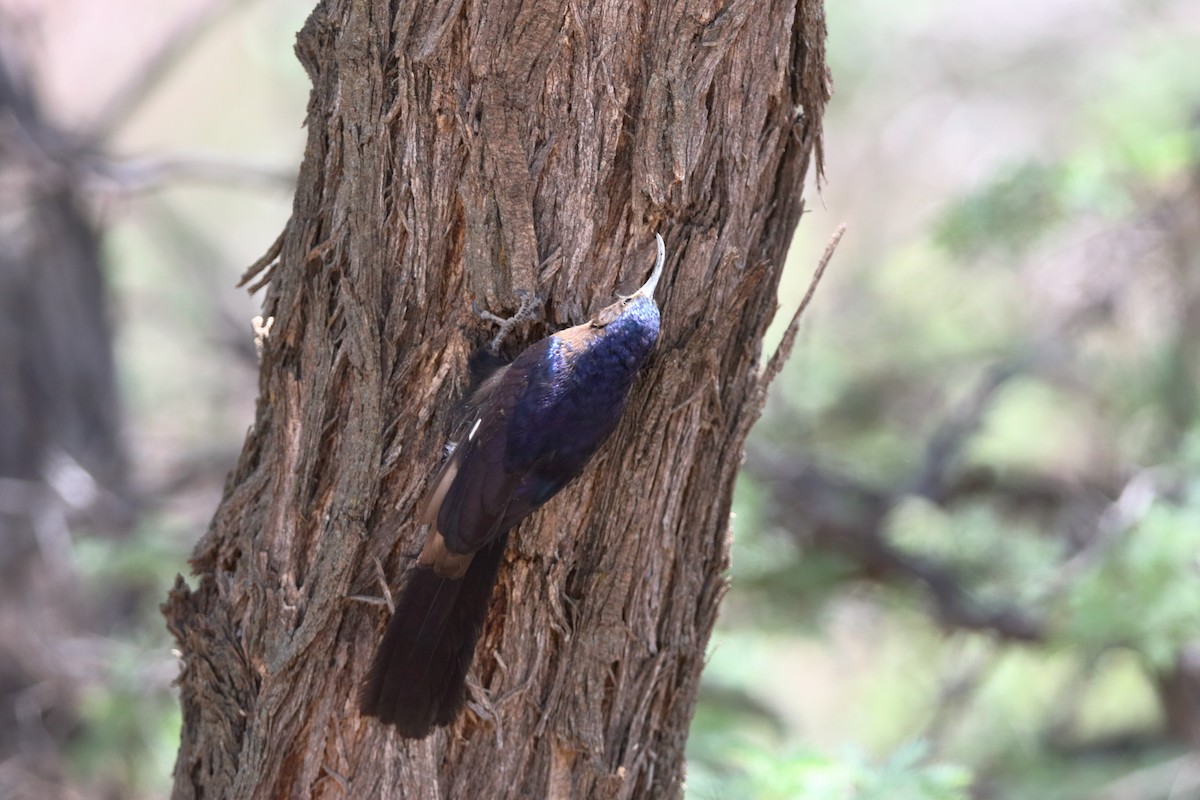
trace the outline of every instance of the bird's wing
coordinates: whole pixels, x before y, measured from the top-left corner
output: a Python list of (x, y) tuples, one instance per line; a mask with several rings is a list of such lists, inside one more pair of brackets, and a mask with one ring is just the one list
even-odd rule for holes
[(477, 551), (513, 526), (528, 510), (513, 519), (514, 507), (521, 505), (518, 490), (527, 470), (520, 458), (515, 464), (509, 449), (509, 427), (519, 404), (537, 403), (547, 388), (543, 379), (546, 355), (550, 349), (548, 344), (538, 343), (525, 351), (510, 365), (485, 380), (467, 402), (468, 415), (457, 444), (433, 483), (422, 522), (434, 522), (448, 549), (462, 554)]
[(434, 483), (423, 521), (434, 522), (450, 552), (467, 553), (476, 551), (520, 522), (580, 473), (587, 456), (575, 457), (577, 447), (563, 447), (563, 437), (578, 437), (578, 431), (563, 430), (561, 389), (570, 354), (579, 345), (562, 339), (571, 329), (530, 346), (510, 366), (488, 378), (470, 398), (468, 407), (474, 411), (467, 428)]

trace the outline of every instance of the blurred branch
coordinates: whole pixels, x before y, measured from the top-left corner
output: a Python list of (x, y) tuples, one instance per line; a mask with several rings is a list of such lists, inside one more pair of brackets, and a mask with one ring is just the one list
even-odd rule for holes
[(1025, 365), (1018, 360), (998, 364), (989, 369), (965, 403), (935, 431), (927, 446), (922, 467), (915, 477), (909, 493), (924, 497), (934, 502), (942, 502), (945, 497), (951, 468), (968, 440), (978, 429), (985, 413), (990, 406), (997, 392), (1013, 377), (1024, 371)]
[(925, 452), (925, 458), (915, 477), (907, 485), (885, 492), (848, 476), (831, 472), (807, 462), (778, 455), (769, 456), (758, 447), (748, 452), (747, 469), (772, 489), (776, 508), (785, 511), (776, 521), (800, 540), (809, 537), (817, 546), (838, 551), (855, 563), (865, 576), (880, 580), (896, 579), (918, 583), (925, 588), (933, 602), (936, 617), (944, 626), (979, 631), (989, 631), (1008, 639), (1030, 642), (1044, 639), (1044, 622), (1017, 606), (984, 606), (972, 600), (955, 571), (948, 566), (895, 547), (883, 534), (884, 520), (903, 497), (916, 495), (944, 505), (957, 487), (948, 476), (967, 439), (975, 432), (1000, 387), (1025, 368), (1023, 362), (1011, 361), (992, 368), (957, 413), (934, 433)]
[(248, 0), (215, 0), (196, 9), (177, 23), (175, 27), (160, 43), (158, 47), (134, 70), (125, 84), (118, 88), (105, 104), (88, 129), (87, 137), (92, 146), (105, 141), (122, 126), (212, 27), (230, 12), (249, 6)]
[(1200, 706), (1200, 642), (1194, 641), (1178, 650), (1173, 664), (1156, 674), (1156, 681), (1166, 720), (1166, 728), (1172, 736), (1187, 743), (1195, 750), (1200, 751), (1200, 715), (1196, 714)]
[(161, 510), (182, 496), (213, 486), (219, 487), (232, 465), (237, 461), (237, 452), (223, 449), (215, 449), (210, 451), (197, 452), (175, 462), (152, 480), (148, 479), (136, 488), (135, 502), (140, 513), (149, 514)]
[(1189, 754), (1135, 771), (1113, 782), (1103, 789), (1099, 795), (1099, 800), (1149, 800), (1194, 798), (1200, 795), (1200, 756)]
[(841, 223), (831, 237), (819, 261), (808, 288), (786, 329), (779, 345), (767, 364), (763, 378), (759, 383), (759, 390), (758, 408), (762, 407), (766, 391), (776, 378), (789, 357), (794, 345), (800, 322), (804, 313), (815, 294), (817, 288), (846, 230), (846, 223)]
[(294, 171), (277, 169), (250, 162), (240, 162), (230, 159), (200, 156), (165, 156), (123, 160), (97, 159), (90, 164), (91, 177), (107, 189), (124, 193), (150, 192), (168, 183), (187, 181), (287, 192), (291, 192), (296, 184)]
[(204, 317), (198, 335), (251, 369), (256, 369), (258, 362), (249, 316), (234, 300), (238, 295), (228, 293), (221, 277), (226, 273), (214, 267), (229, 259), (215, 247), (213, 240), (200, 229), (191, 218), (178, 212), (169, 202), (163, 201), (148, 206), (155, 222), (146, 228), (164, 255), (179, 264), (181, 281), (187, 282), (190, 296), (199, 304)]
[(750, 692), (735, 686), (725, 685), (715, 681), (706, 681), (701, 687), (702, 701), (707, 708), (720, 711), (731, 716), (737, 716), (763, 722), (777, 735), (783, 735), (786, 731), (787, 725), (779, 710), (773, 705), (762, 702)]
[(771, 490), (775, 505), (774, 520), (801, 542), (843, 553), (857, 566), (864, 577), (880, 580), (912, 581), (924, 587), (932, 599), (936, 618), (947, 627), (990, 632), (1015, 641), (1041, 641), (1045, 636), (1045, 622), (1017, 606), (979, 604), (970, 597), (955, 571), (946, 565), (906, 551), (888, 542), (882, 531), (884, 519), (904, 493), (887, 493), (840, 474), (830, 472), (800, 460), (768, 455), (757, 447), (747, 454), (747, 469)]
[(1089, 509), (1085, 533), (1066, 566), (1088, 561), (1087, 553), (1103, 548), (1104, 533), (1114, 528), (1113, 519), (1128, 519), (1131, 496), (1142, 497), (1132, 481), (1115, 504), (1110, 499), (1113, 493), (1043, 475), (1003, 475), (985, 465), (959, 469), (960, 457), (999, 393), (1009, 381), (1053, 357), (1054, 347), (1035, 347), (989, 368), (962, 404), (933, 432), (913, 476), (888, 489), (871, 486), (850, 476), (824, 469), (813, 463), (751, 446), (747, 456), (747, 469), (772, 490), (777, 523), (798, 538), (845, 555), (870, 579), (912, 581), (924, 587), (933, 602), (935, 615), (942, 625), (966, 630), (989, 631), (1009, 640), (1031, 642), (1045, 639), (1045, 620), (1023, 608), (1004, 604), (983, 605), (975, 601), (954, 567), (898, 548), (886, 539), (883, 528), (888, 514), (906, 497), (920, 497), (944, 508), (969, 499), (986, 499), (1014, 513), (1062, 514), (1065, 510)]
[(949, 506), (976, 499), (987, 499), (1015, 512), (1045, 514), (1057, 511), (1069, 504), (1089, 488), (1051, 475), (1007, 474), (985, 465), (972, 465), (942, 480), (941, 486), (935, 497), (925, 496), (943, 506)]
[(965, 665), (958, 667), (953, 675), (948, 675), (942, 680), (933, 712), (919, 738), (930, 742), (935, 751), (941, 751), (946, 741), (947, 733), (955, 721), (961, 717), (993, 669), (998, 665), (997, 648), (989, 647), (985, 651), (977, 654)]
[(1043, 596), (1050, 597), (1063, 592), (1104, 556), (1127, 530), (1143, 518), (1156, 500), (1165, 493), (1161, 484), (1165, 478), (1154, 470), (1141, 470), (1134, 474), (1121, 489), (1116, 499), (1110, 502), (1098, 517), (1090, 535), (1081, 547), (1063, 563), (1055, 578), (1043, 591)]

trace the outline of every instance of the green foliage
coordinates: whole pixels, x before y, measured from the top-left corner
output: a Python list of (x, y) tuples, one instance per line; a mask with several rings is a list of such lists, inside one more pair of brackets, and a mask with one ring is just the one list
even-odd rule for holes
[(1158, 669), (1170, 668), (1182, 646), (1195, 641), (1200, 630), (1200, 503), (1194, 495), (1188, 505), (1176, 506), (1157, 500), (1139, 521), (1114, 533), (1114, 539), (1089, 570), (1075, 582), (1065, 600), (1063, 637), (1068, 643), (1094, 652), (1117, 644), (1132, 648)]
[(739, 479), (731, 524), (737, 544), (729, 578), (738, 588), (737, 594), (729, 599), (724, 610), (724, 619), (737, 621), (764, 630), (784, 629), (791, 632), (812, 631), (818, 622), (817, 613), (833, 592), (843, 585), (851, 566), (837, 554), (814, 550), (804, 551), (785, 533), (768, 529), (765, 512), (771, 502), (769, 493), (750, 476), (742, 475)]
[(70, 767), (91, 786), (120, 786), (129, 791), (150, 795), (162, 792), (175, 760), (181, 720), (178, 702), (164, 680), (161, 659), (156, 658), (156, 646), (163, 643), (112, 642), (104, 671), (96, 685), (85, 693), (80, 708), (83, 724), (68, 753)]
[(968, 771), (953, 765), (927, 763), (925, 746), (920, 743), (911, 743), (902, 747), (883, 763), (874, 763), (858, 754), (834, 758), (806, 749), (773, 749), (750, 745), (733, 748), (721, 778), (703, 774), (689, 778), (687, 796), (691, 800), (716, 800), (720, 798), (755, 798), (759, 800), (967, 800), (970, 776)]
[(68, 765), (87, 785), (123, 787), (134, 795), (154, 796), (165, 792), (175, 757), (181, 723), (179, 706), (170, 685), (179, 670), (159, 609), (180, 562), (184, 541), (191, 531), (177, 527), (165, 515), (148, 515), (131, 535), (121, 540), (94, 537), (79, 540), (75, 550), (82, 590), (96, 597), (120, 592), (124, 614), (111, 620), (109, 636), (92, 643), (97, 671), (82, 697), (79, 728), (66, 753)]
[[(1093, 165), (1089, 172), (1103, 174), (1109, 187), (1136, 186), (1146, 181), (1170, 180), (1193, 165), (1199, 152), (1194, 114), (1200, 100), (1200, 76), (1196, 68), (1196, 43), (1194, 35), (1182, 29), (1171, 32), (1164, 31), (1135, 43), (1126, 56), (1110, 63), (1106, 82), (1108, 89), (1096, 97), (1086, 110), (1087, 138), (1078, 159)], [(1076, 194), (1082, 198), (1092, 197), (1095, 193), (1084, 191)], [(1094, 181), (1080, 185), (1085, 190)]]
[(934, 236), (936, 241), (947, 249), (955, 259), (971, 260), (993, 251), (1000, 256), (1013, 256), (1027, 251), (1048, 231), (1053, 229), (1062, 219), (1065, 212), (1062, 195), (1064, 179), (1063, 170), (1057, 166), (1031, 162), (1013, 166), (999, 174), (991, 181), (949, 208), (935, 227)]
[(910, 553), (924, 556), (944, 565), (969, 584), (973, 600), (982, 605), (1008, 605), (1031, 608), (1045, 585), (1054, 578), (1065, 546), (1061, 541), (1044, 535), (1037, 524), (1032, 521), (1007, 517), (987, 502), (966, 503), (949, 510), (918, 497), (909, 497), (899, 503), (887, 519), (888, 540)]
[[(850, 230), (804, 325), (793, 362), (781, 376), (756, 437), (773, 456), (808, 462), (893, 498), (883, 529), (889, 546), (956, 577), (966, 609), (1017, 609), (1040, 623), (1043, 639), (1018, 643), (945, 624), (931, 589), (920, 581), (813, 548), (804, 538), (816, 521), (780, 520), (790, 531), (770, 530), (773, 483), (742, 478), (735, 503), (733, 577), (689, 747), (690, 798), (923, 797), (975, 793), (1002, 800), (1077, 800), (1118, 794), (1113, 782), (1138, 771), (1141, 797), (1168, 797), (1176, 790), (1149, 777), (1183, 749), (1164, 741), (1159, 679), (1200, 636), (1200, 352), (1196, 323), (1195, 169), (1200, 160), (1200, 62), (1193, 29), (1154, 18), (1180, 20), (1181, 4), (1120, 4), (1121, 20), (1088, 19), (1109, 34), (1100, 42), (1077, 30), (1022, 28), (1033, 19), (1016, 8), (980, 10), (935, 0), (899, 11), (852, 0), (830, 5), (830, 55), (838, 92), (827, 119), (830, 189), (801, 230), (799, 245), (819, 253), (823, 231), (846, 219)], [(985, 399), (949, 461), (946, 478), (984, 477), (953, 498), (916, 493), (933, 438), (969, 410), (984, 379), (1000, 366), (1016, 373)], [(781, 306), (791, 309), (807, 286), (811, 254), (781, 287)], [(822, 498), (820, 514), (853, 515), (852, 499)], [(907, 756), (911, 741), (928, 741), (933, 758)]]
[(1021, 376), (1011, 380), (999, 390), (984, 419), (981, 430), (970, 442), (968, 452), (971, 462), (1003, 471), (1039, 470), (1052, 471), (1077, 468), (1089, 459), (1090, 439), (1099, 422), (1098, 415), (1091, 405), (1092, 399), (1035, 376)]

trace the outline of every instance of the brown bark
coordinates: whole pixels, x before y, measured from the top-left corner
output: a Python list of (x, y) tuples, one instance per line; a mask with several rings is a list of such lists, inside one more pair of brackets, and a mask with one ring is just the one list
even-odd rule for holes
[[(183, 738), (176, 770), (175, 797), (671, 797), (681, 791), (684, 747), (708, 640), (724, 588), (731, 496), (745, 438), (762, 401), (761, 338), (772, 315), (784, 256), (802, 209), (801, 192), (827, 97), (822, 9), (818, 0), (698, 1), (634, 7), (547, 2), (391, 4), (333, 0), (318, 7), (299, 36), (298, 52), (313, 81), (308, 144), (293, 213), (268, 276), (265, 314), (275, 318), (263, 355), (257, 418), (212, 524), (194, 553), (195, 589), (178, 582), (165, 610), (182, 652)], [(419, 544), (413, 510), (439, 459), (452, 403), (464, 387), (466, 357), (492, 330), (470, 312), (473, 299), (494, 311), (511, 310), (520, 291), (546, 297), (544, 323), (523, 332), (526, 342), (585, 317), (643, 279), (652, 262), (655, 229), (667, 239), (668, 267), (658, 294), (665, 324), (656, 357), (635, 388), (625, 420), (582, 478), (514, 532), (469, 683), (469, 709), (451, 729), (409, 746), (355, 710), (355, 693), (388, 615), (383, 605), (354, 599), (381, 595), (377, 558), (393, 587)]]

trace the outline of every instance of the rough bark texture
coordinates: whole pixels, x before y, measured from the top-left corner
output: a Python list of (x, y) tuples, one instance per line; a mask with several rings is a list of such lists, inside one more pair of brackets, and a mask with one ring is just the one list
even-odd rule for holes
[[(195, 589), (180, 580), (164, 608), (183, 654), (183, 737), (176, 770), (175, 797), (646, 797), (671, 797), (681, 792), (687, 731), (727, 566), (730, 498), (745, 439), (762, 403), (761, 338), (775, 308), (779, 270), (802, 209), (801, 186), (818, 141), (827, 88), (820, 0), (692, 0), (654, 5), (495, 2), (379, 3), (333, 0), (318, 7), (299, 36), (298, 53), (312, 79), (308, 144), (294, 210), (269, 273), (264, 313), (275, 320), (264, 349), (256, 420), (218, 511), (194, 555)], [(470, 312), (473, 300), (497, 312), (512, 310), (521, 291), (544, 297), (545, 319), (520, 331), (520, 345), (577, 321), (643, 280), (652, 264), (654, 230), (667, 240), (668, 267), (658, 294), (665, 324), (656, 357), (635, 388), (625, 420), (582, 478), (514, 532), (469, 683), (469, 709), (454, 727), (410, 746), (355, 710), (356, 691), (387, 618), (386, 606), (355, 598), (382, 596), (377, 558), (393, 589), (420, 541), (412, 512), (439, 460), (453, 402), (464, 388), (467, 354), (493, 331)]]

